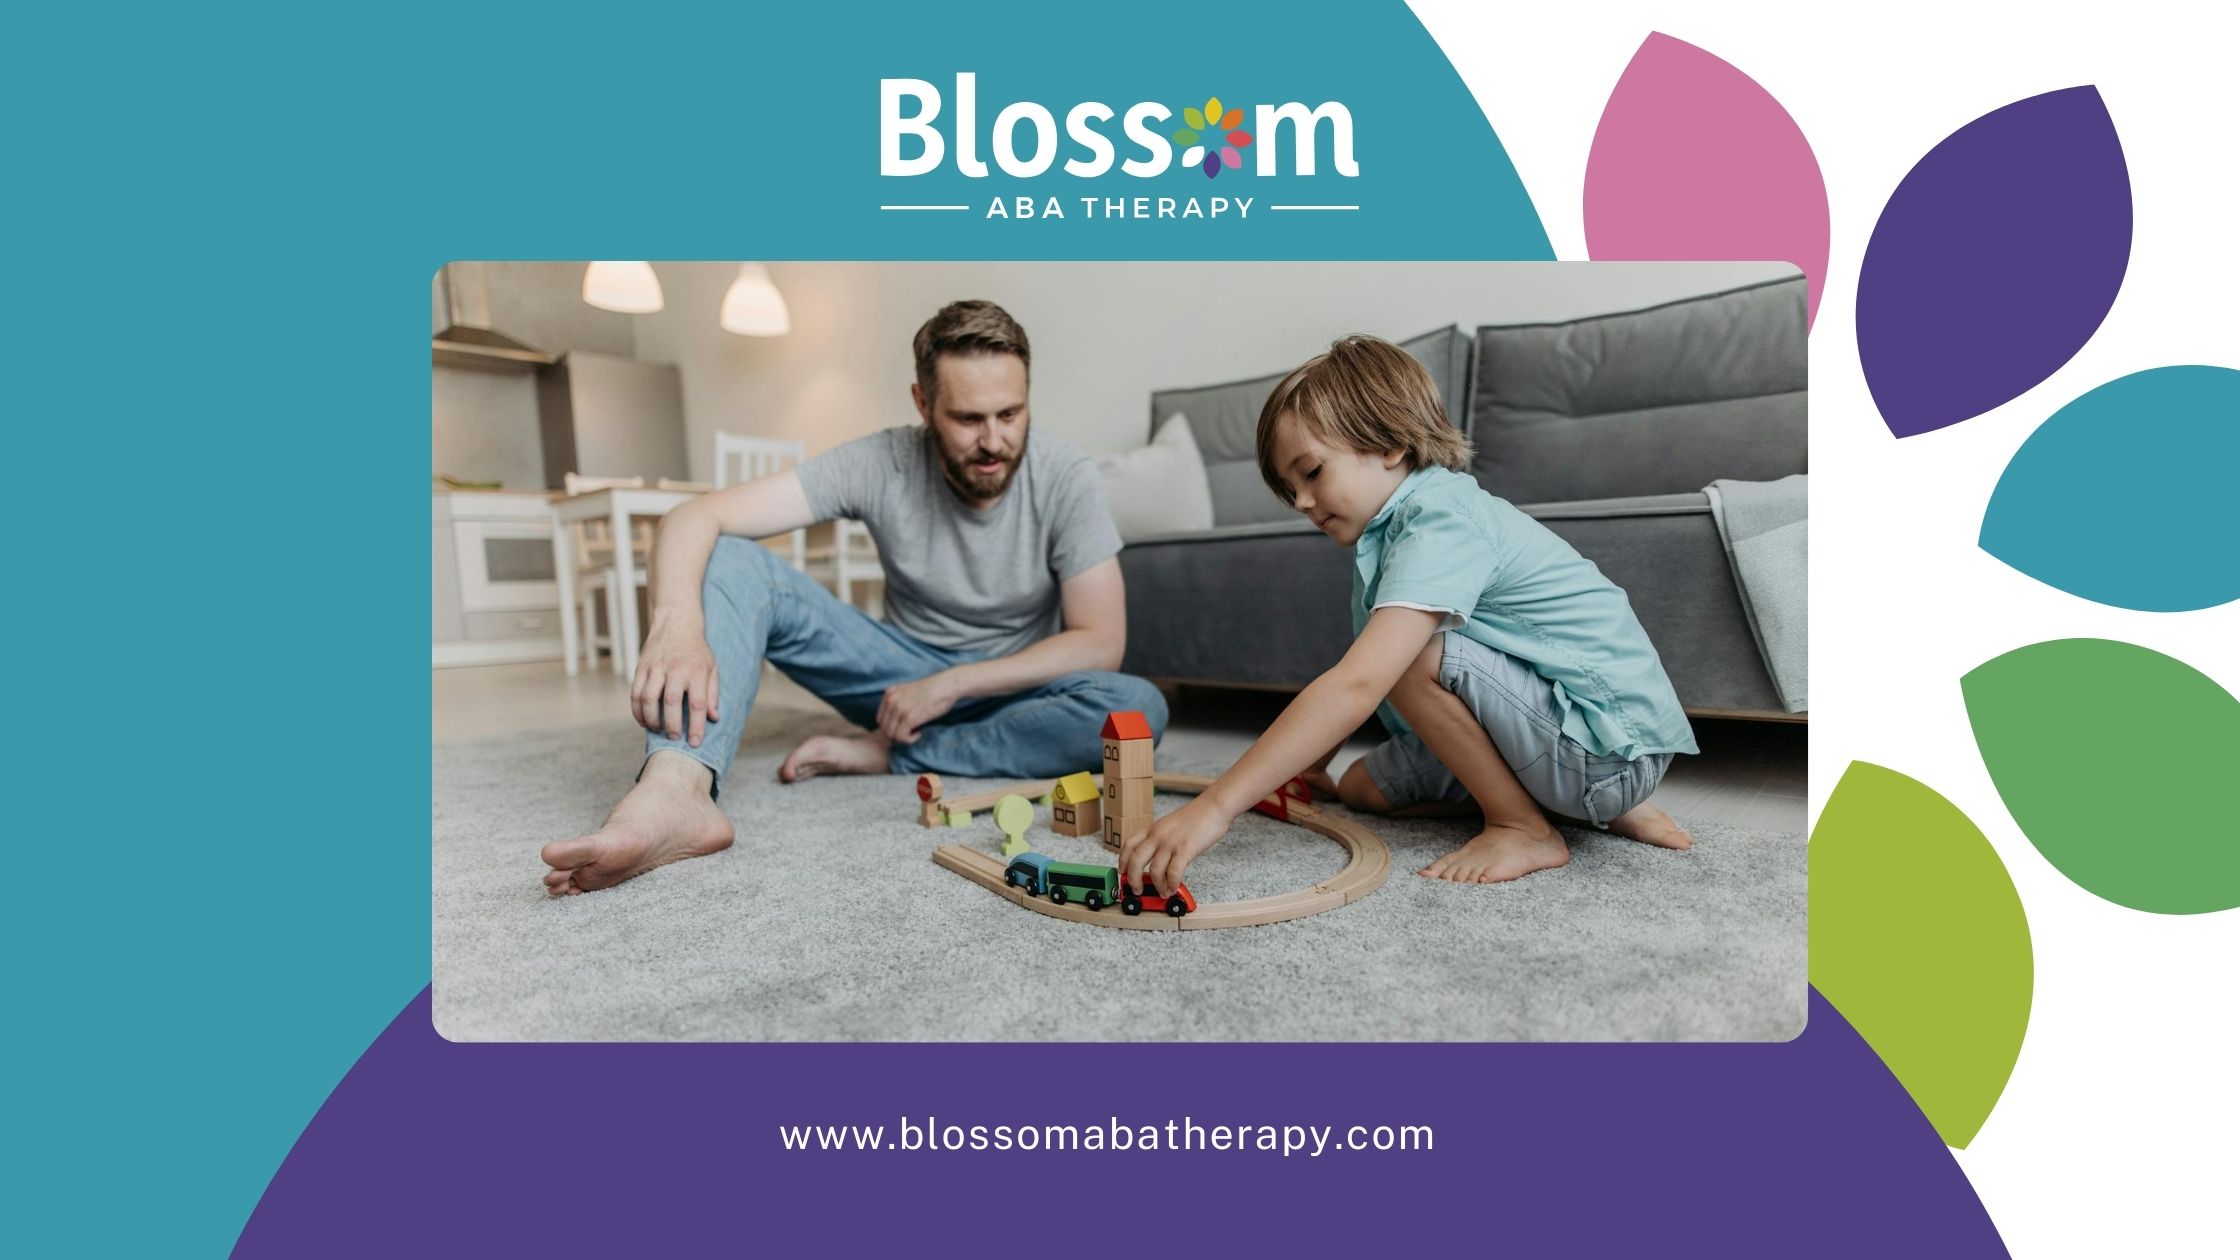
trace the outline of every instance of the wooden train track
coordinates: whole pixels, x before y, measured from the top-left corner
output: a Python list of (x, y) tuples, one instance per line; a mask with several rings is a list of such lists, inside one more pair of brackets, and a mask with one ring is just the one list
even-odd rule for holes
[[(1310, 916), (1360, 899), (1381, 886), (1391, 870), (1389, 849), (1380, 837), (1355, 821), (1326, 813), (1296, 799), (1270, 800), (1278, 816), (1331, 839), (1347, 851), (1350, 860), (1337, 874), (1309, 888), (1275, 895), (1225, 902), (1201, 902), (1196, 911), (1177, 920), (1162, 914), (1124, 915), (1116, 906), (1095, 912), (1075, 903), (1057, 904), (1005, 882), (1006, 862), (992, 854), (960, 844), (942, 844), (933, 851), (932, 861), (1018, 904), (1054, 918), (1128, 930), (1194, 930), (1254, 926)], [(966, 802), (983, 802), (985, 808), (1008, 793), (1034, 797), (1049, 789), (1049, 783), (1031, 783), (945, 802), (951, 808), (971, 808)], [(1162, 773), (1155, 774), (1156, 789), (1193, 794), (1203, 791), (1214, 781), (1208, 776)]]

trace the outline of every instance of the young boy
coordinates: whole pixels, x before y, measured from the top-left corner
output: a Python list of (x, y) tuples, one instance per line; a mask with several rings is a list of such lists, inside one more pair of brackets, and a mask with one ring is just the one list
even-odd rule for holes
[[(1355, 551), (1353, 614), (1357, 640), (1341, 661), (1305, 688), (1243, 757), (1204, 792), (1124, 844), (1119, 871), (1131, 887), (1175, 888), (1191, 861), (1224, 834), (1231, 820), (1297, 773), (1358, 811), (1426, 813), (1479, 811), (1485, 826), (1476, 837), (1418, 873), (1462, 883), (1499, 882), (1567, 863), (1569, 849), (1543, 811), (1658, 846), (1684, 850), (1692, 840), (1669, 816), (1645, 803), (1676, 753), (1697, 751), (1688, 722), (1657, 656), (1622, 592), (1558, 536), (1510, 504), (1483, 491), (1468, 473), (1470, 445), (1450, 424), (1429, 373), (1402, 349), (1376, 338), (1352, 335), (1291, 373), (1267, 398), (1256, 433), (1259, 464), (1269, 487), (1336, 543)], [(1346, 739), (1375, 710), (1393, 735), (1331, 785), (1325, 768)]]

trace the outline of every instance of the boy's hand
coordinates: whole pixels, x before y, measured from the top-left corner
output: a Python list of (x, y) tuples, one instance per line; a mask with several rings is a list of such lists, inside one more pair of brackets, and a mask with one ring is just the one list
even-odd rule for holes
[(1140, 894), (1147, 882), (1162, 893), (1171, 894), (1182, 881), (1185, 870), (1194, 859), (1224, 835), (1229, 821), (1201, 796), (1175, 812), (1155, 820), (1150, 828), (1123, 841), (1119, 869), (1123, 884)]
[(1315, 768), (1304, 771), (1300, 776), (1316, 800), (1338, 800), (1340, 795), (1336, 783), (1325, 769)]

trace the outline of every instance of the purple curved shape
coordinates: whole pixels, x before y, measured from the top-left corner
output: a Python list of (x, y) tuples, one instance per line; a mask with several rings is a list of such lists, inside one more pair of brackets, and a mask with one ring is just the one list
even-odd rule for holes
[(2083, 86), (2031, 97), (1985, 115), (1954, 132), (1916, 163), (1886, 203), (1863, 256), (1856, 308), (1856, 338), (1866, 382), (1885, 423), (1900, 439), (1952, 425), (2004, 404), (2050, 376), (2091, 338), (2115, 300), (2127, 267), (2133, 224), (2127, 166), (2114, 125), (2096, 88)]
[[(1380, 1255), (1396, 1246), (1530, 1254), (1672, 1254), (1865, 1256), (2005, 1256), (1999, 1237), (1947, 1148), (1884, 1066), (1830, 1004), (1812, 994), (1808, 1030), (1790, 1044), (1530, 1045), (450, 1045), (432, 1032), (425, 989), (366, 1051), (297, 1140), (237, 1242), (236, 1257), (471, 1255), (613, 1256), (744, 1251), (777, 1255), (930, 1246), (937, 1253), (999, 1241), (1141, 1255), (1153, 1239), (1188, 1239), (1191, 1251), (1259, 1254), (1286, 1240)], [(940, 1125), (1181, 1124), (1432, 1125), (1434, 1150), (1280, 1155), (1269, 1151), (785, 1151), (779, 1125), (876, 1125), (891, 1136), (903, 1115)], [(1053, 1200), (1075, 1205), (1054, 1225)]]

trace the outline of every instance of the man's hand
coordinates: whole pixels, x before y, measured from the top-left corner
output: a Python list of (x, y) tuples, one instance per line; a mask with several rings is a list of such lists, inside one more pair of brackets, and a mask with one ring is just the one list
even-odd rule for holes
[(1169, 815), (1156, 819), (1150, 828), (1123, 841), (1119, 870), (1123, 884), (1140, 894), (1147, 882), (1161, 893), (1171, 895), (1182, 881), (1183, 874), (1193, 860), (1225, 834), (1229, 820), (1201, 796)]
[(699, 747), (707, 723), (718, 721), (718, 673), (702, 629), (698, 624), (684, 625), (662, 618), (656, 618), (641, 652), (630, 695), (631, 715), (647, 730), (663, 733), (670, 739), (687, 738), (691, 747)]
[(945, 670), (919, 680), (890, 687), (884, 692), (877, 719), (878, 731), (892, 741), (904, 744), (916, 743), (919, 728), (949, 712), (963, 694), (951, 670)]

